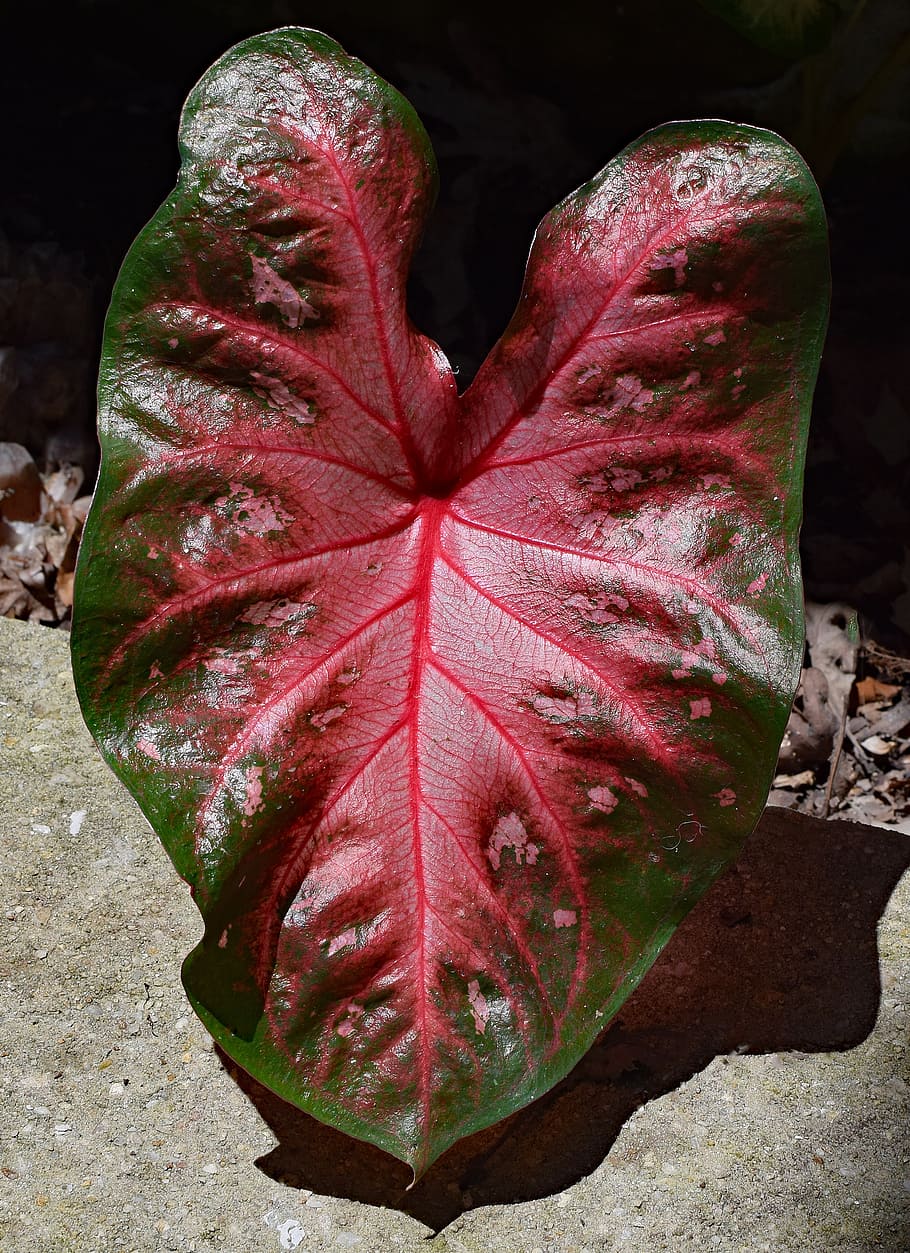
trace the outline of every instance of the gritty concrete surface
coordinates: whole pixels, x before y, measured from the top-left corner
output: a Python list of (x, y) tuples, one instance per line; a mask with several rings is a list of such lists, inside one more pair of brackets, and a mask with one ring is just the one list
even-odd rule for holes
[(194, 907), (136, 806), (103, 764), (77, 714), (65, 634), (0, 619), (0, 1246), (5, 1250), (180, 1250), (201, 1251), (316, 1250), (587, 1253), (604, 1250), (907, 1250), (910, 1246), (910, 1147), (908, 1143), (910, 886), (906, 835), (769, 812), (741, 859), (686, 921), (650, 974), (573, 1076), (534, 1106), (454, 1149), (411, 1191), (401, 1164), (290, 1110), (243, 1076), (229, 1074), (186, 1003), (179, 981), (179, 963), (201, 933)]

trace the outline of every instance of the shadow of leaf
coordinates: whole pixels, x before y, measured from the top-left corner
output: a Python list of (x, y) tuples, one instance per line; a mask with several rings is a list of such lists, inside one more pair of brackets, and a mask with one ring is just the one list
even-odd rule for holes
[(894, 886), (910, 862), (910, 839), (903, 834), (852, 822), (824, 821), (769, 807), (738, 860), (685, 919), (654, 966), (593, 1047), (562, 1082), (527, 1108), (452, 1147), (410, 1191), (410, 1169), (381, 1151), (322, 1124), (283, 1101), (236, 1067), (219, 1049), (221, 1061), (280, 1141), (257, 1165), (270, 1177), (289, 1185), (401, 1210), (438, 1232), (466, 1209), (539, 1198), (569, 1187), (601, 1164), (627, 1118), (639, 1106), (676, 1088), (717, 1056), (733, 1052), (828, 1051), (852, 1048), (868, 1035), (876, 1019), (880, 990), (876, 927)]

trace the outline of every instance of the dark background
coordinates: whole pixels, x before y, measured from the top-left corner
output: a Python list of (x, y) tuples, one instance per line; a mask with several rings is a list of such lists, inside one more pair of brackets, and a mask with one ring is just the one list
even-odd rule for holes
[(836, 20), (803, 49), (749, 37), (695, 0), (631, 0), (619, 5), (562, 0), (542, 22), (524, 5), (487, 3), (259, 0), (183, 0), (143, 5), (77, 0), (56, 8), (36, 2), (1, 5), (0, 107), (3, 159), (0, 177), (0, 439), (25, 443), (39, 461), (72, 460), (96, 472), (93, 395), (102, 320), (117, 269), (133, 237), (173, 186), (177, 165), (176, 132), (180, 106), (195, 80), (228, 46), (251, 33), (290, 23), (322, 28), (400, 88), (418, 109), (439, 158), (441, 185), (438, 207), (415, 266), (411, 289), (412, 316), (449, 354), (464, 386), (503, 328), (516, 301), (532, 231), (545, 212), (645, 129), (671, 119), (716, 116), (772, 127), (800, 147), (822, 186), (831, 229), (834, 305), (810, 439), (803, 540), (807, 595), (816, 600), (842, 599), (859, 609), (865, 633), (902, 653), (910, 650), (910, 398), (908, 336), (910, 181), (903, 177), (910, 148), (910, 12), (900, 0), (826, 0)]

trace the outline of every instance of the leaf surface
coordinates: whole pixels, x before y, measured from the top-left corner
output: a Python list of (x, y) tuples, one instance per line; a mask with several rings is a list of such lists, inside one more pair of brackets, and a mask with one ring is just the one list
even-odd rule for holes
[(289, 1101), (424, 1170), (451, 1143), (528, 1103), (569, 1070), (643, 975), (682, 916), (738, 850), (760, 814), (799, 671), (803, 628), (796, 542), (806, 425), (826, 314), (826, 231), (817, 192), (800, 158), (776, 135), (720, 122), (672, 124), (645, 135), (551, 213), (538, 229), (516, 315), (470, 388), (459, 397), (445, 356), (407, 322), (406, 269), (436, 187), (432, 152), (416, 116), (393, 89), (321, 33), (288, 28), (246, 41), (217, 62), (190, 96), (182, 121), (180, 182), (126, 258), (107, 323), (99, 394), (103, 468), (79, 560), (72, 654), (84, 713), (107, 758), (155, 826), (205, 918), (205, 936), (184, 964), (184, 981), (197, 1012), (226, 1052)]

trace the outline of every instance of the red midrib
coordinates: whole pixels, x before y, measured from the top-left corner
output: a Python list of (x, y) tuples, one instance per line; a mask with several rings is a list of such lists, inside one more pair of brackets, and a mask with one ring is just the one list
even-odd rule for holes
[(432, 1042), (428, 1020), (427, 921), (428, 905), (421, 818), (423, 800), (420, 773), (420, 718), (423, 677), (432, 650), (429, 635), (430, 606), (432, 595), (434, 566), (438, 552), (441, 525), (448, 508), (443, 501), (428, 499), (422, 510), (421, 524), (423, 529), (415, 574), (415, 613), (413, 659), (408, 685), (409, 790), (416, 903), (416, 940), (417, 1033), (419, 1100), (423, 1113), (421, 1136), (425, 1153), (430, 1131), (431, 1053)]

